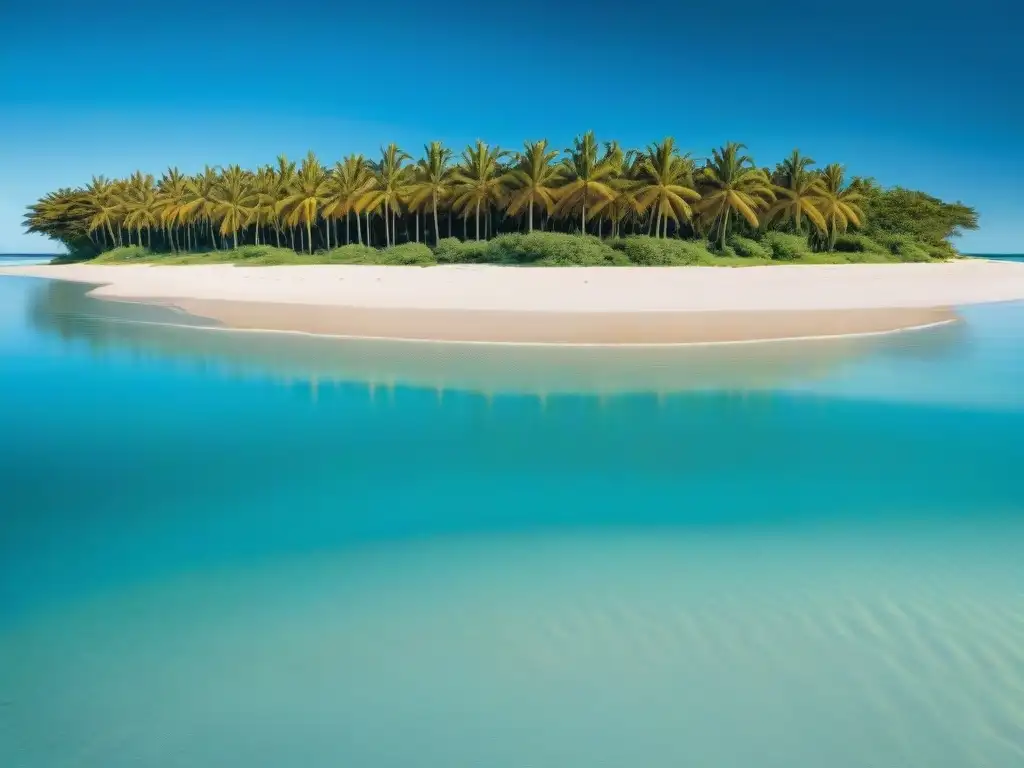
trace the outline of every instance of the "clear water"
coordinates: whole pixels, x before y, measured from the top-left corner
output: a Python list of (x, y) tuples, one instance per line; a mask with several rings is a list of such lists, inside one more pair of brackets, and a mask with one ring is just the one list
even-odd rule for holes
[(961, 325), (859, 340), (623, 352), (345, 342), (178, 327), (186, 319), (163, 309), (93, 301), (80, 286), (22, 278), (0, 278), (0, 766), (358, 766), (362, 768), (546, 766), (1017, 767), (1024, 758), (1024, 304), (969, 308)]

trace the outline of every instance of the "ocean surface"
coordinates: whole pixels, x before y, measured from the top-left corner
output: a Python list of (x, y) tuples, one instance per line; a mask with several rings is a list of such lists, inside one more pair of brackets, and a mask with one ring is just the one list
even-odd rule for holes
[(1021, 768), (1024, 758), (1024, 304), (966, 308), (958, 325), (863, 339), (624, 351), (355, 342), (205, 329), (169, 309), (91, 300), (79, 284), (0, 277), (0, 765), (11, 768), (94, 767), (594, 768), (598, 766), (754, 768)]

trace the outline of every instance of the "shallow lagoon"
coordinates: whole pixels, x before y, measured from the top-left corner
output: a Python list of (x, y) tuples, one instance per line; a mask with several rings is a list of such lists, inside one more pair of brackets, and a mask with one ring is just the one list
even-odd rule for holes
[(77, 285), (0, 277), (0, 764), (21, 766), (598, 766), (1017, 766), (1024, 755), (1024, 305), (967, 309), (962, 325), (868, 339), (617, 353), (606, 350), (523, 350), (337, 341), (184, 328), (171, 310), (93, 301)]

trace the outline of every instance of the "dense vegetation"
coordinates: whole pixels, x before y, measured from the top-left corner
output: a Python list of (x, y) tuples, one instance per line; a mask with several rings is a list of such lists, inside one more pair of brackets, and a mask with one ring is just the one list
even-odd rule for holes
[(726, 144), (702, 164), (679, 152), (670, 137), (641, 151), (624, 149), (615, 142), (600, 144), (587, 132), (561, 154), (545, 141), (529, 142), (516, 154), (477, 142), (454, 161), (451, 150), (434, 141), (417, 162), (392, 143), (375, 163), (353, 154), (328, 169), (311, 153), (298, 165), (281, 156), (275, 165), (248, 171), (234, 165), (189, 176), (172, 167), (158, 181), (141, 171), (122, 181), (96, 177), (84, 188), (56, 190), (28, 208), (26, 227), (62, 242), (74, 258), (112, 262), (150, 260), (183, 263), (217, 260), (253, 263), (337, 263), (734, 264), (782, 261), (921, 261), (954, 256), (950, 238), (978, 224), (973, 209), (900, 188), (885, 190), (867, 178), (846, 180), (843, 167), (835, 163), (816, 170), (815, 161), (795, 151), (772, 170), (758, 167), (740, 144)]

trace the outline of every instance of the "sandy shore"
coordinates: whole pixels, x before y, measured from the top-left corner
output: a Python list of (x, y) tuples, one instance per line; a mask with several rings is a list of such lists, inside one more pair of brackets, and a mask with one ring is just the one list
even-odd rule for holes
[(954, 317), (951, 308), (967, 304), (1024, 299), (1024, 264), (977, 261), (936, 264), (787, 266), (735, 269), (711, 268), (527, 268), (486, 266), (416, 267), (332, 266), (267, 267), (126, 265), (122, 266), (69, 265), (0, 268), (0, 274), (35, 276), (98, 284), (92, 295), (112, 299), (166, 303), (234, 328), (298, 331), (321, 334), (456, 341), (590, 344), (723, 342), (876, 333), (948, 321)]

